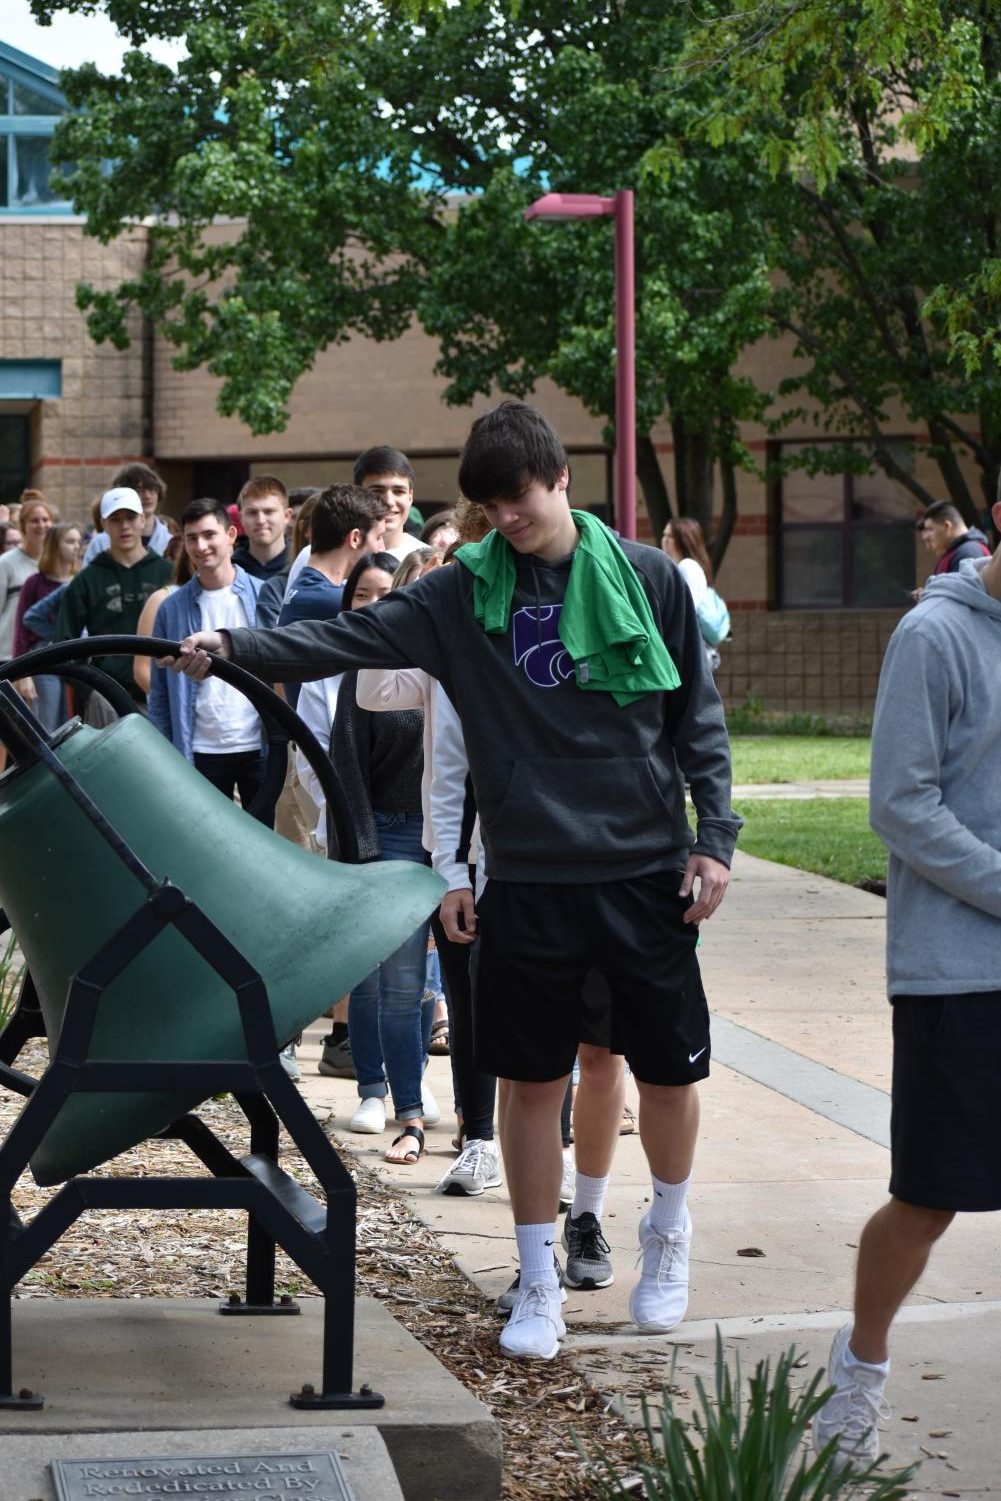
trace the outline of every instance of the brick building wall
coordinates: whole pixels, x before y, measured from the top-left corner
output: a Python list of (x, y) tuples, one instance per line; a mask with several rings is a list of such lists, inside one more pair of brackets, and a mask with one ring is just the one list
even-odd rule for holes
[[(106, 248), (86, 238), (78, 220), (0, 219), (0, 359), (61, 361), (62, 396), (32, 404), (32, 478), (69, 516), (82, 518), (119, 463), (152, 455), (170, 485), (168, 508), (176, 515), (194, 492), (196, 477), (206, 466), (232, 464), (248, 473), (274, 471), (291, 484), (315, 484), (348, 477), (352, 457), (372, 443), (388, 441), (409, 451), (417, 470), (419, 499), (446, 503), (454, 499), (457, 454), (472, 418), (488, 404), (482, 399), (469, 408), (449, 408), (443, 402), (443, 381), (433, 373), (437, 347), (414, 325), (392, 343), (375, 344), (358, 338), (321, 353), (294, 393), (285, 431), (256, 438), (236, 419), (221, 417), (215, 409), (219, 383), (205, 371), (179, 372), (172, 368), (172, 350), (161, 339), (144, 343), (144, 330), (136, 323), (129, 351), (93, 346), (74, 298), (77, 280), (109, 288), (142, 269), (146, 240), (141, 226)], [(776, 536), (775, 496), (759, 472), (738, 477), (740, 514), (716, 583), (731, 607), (735, 637), (725, 648), (719, 683), (727, 701), (738, 706), (751, 699), (775, 709), (864, 712), (871, 707), (883, 651), (899, 610), (778, 610), (775, 580)], [(575, 501), (599, 506), (608, 499), (612, 467), (602, 444), (602, 424), (565, 393), (545, 384), (534, 397), (555, 424), (572, 455)], [(747, 353), (761, 381), (777, 383), (792, 356), (780, 342), (768, 342)], [(673, 458), (670, 425), (660, 422), (652, 435), (672, 494)], [(749, 426), (743, 435), (756, 462), (764, 468), (767, 438), (764, 429)], [(640, 538), (653, 543), (644, 508), (639, 504)], [(928, 571), (927, 561), (915, 547), (915, 582)], [(814, 437), (813, 425), (802, 422), (788, 437)], [(926, 459), (924, 480), (936, 479)]]
[(725, 704), (736, 708), (755, 702), (768, 710), (869, 713), (874, 705), (880, 667), (887, 643), (903, 612), (890, 610), (848, 610), (775, 612), (744, 610), (732, 612), (732, 638), (720, 648), (722, 661), (717, 680)]
[[(0, 360), (60, 360), (63, 395), (31, 404), (31, 483), (45, 492), (68, 519), (89, 519), (89, 503), (107, 484), (116, 466), (149, 453), (149, 391), (144, 388), (143, 331), (138, 321), (132, 326), (133, 342), (128, 352), (93, 344), (87, 332), (84, 315), (75, 307), (75, 286), (82, 279), (107, 289), (140, 272), (145, 257), (145, 233), (140, 227), (106, 247), (85, 236), (79, 220), (26, 217), (0, 219)], [(10, 403), (7, 410), (28, 410), (24, 403)]]

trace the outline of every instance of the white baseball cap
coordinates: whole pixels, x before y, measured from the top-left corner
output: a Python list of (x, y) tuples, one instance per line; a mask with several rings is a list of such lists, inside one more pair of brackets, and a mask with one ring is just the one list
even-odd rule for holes
[(116, 487), (105, 492), (102, 497), (100, 505), (100, 516), (103, 521), (118, 511), (129, 511), (139, 515), (143, 515), (143, 507), (138, 493), (130, 487)]

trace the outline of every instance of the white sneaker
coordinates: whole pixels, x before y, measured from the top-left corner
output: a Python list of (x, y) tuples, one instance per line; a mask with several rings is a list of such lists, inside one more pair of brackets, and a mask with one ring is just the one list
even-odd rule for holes
[(292, 1082), (297, 1083), (301, 1081), (301, 1074), (296, 1059), (295, 1043), (290, 1043), (284, 1048), (280, 1050), (279, 1057), (282, 1066)]
[(500, 1348), (504, 1354), (518, 1358), (553, 1359), (559, 1350), (559, 1340), (567, 1331), (560, 1312), (562, 1290), (558, 1285), (552, 1286), (536, 1282), (519, 1289), (508, 1321), (500, 1335)]
[(441, 1112), (429, 1084), (426, 1080), (422, 1080), (422, 1114), (424, 1125), (430, 1128), (441, 1121)]
[(642, 1268), (640, 1279), (629, 1297), (629, 1316), (643, 1333), (668, 1333), (681, 1323), (687, 1309), (689, 1285), (689, 1256), (692, 1234), (692, 1220), (686, 1209), (684, 1230), (663, 1234), (651, 1228), (647, 1214), (641, 1220), (639, 1228)]
[(559, 1201), (559, 1208), (561, 1212), (570, 1209), (574, 1200), (576, 1185), (576, 1173), (573, 1150), (566, 1147), (563, 1151), (561, 1183)]
[(812, 1445), (818, 1455), (833, 1440), (837, 1441), (836, 1453), (842, 1458), (866, 1466), (876, 1460), (879, 1454), (878, 1418), (888, 1419), (892, 1411), (883, 1396), (887, 1373), (874, 1366), (848, 1359), (852, 1324), (846, 1324), (837, 1333), (832, 1344), (828, 1368), (828, 1383), (835, 1389), (812, 1421)]
[(376, 1095), (362, 1099), (351, 1119), (349, 1129), (362, 1134), (380, 1134), (385, 1130), (386, 1120), (386, 1108), (384, 1099)]
[(459, 1155), (435, 1187), (435, 1192), (445, 1194), (463, 1194), (474, 1196), (483, 1193), (485, 1189), (499, 1187), (502, 1181), (499, 1151), (496, 1142), (480, 1139), (469, 1139)]

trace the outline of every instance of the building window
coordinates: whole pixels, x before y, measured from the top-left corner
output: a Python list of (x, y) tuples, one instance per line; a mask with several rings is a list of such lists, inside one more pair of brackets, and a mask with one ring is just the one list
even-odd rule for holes
[[(900, 607), (915, 584), (916, 563), (913, 498), (879, 468), (870, 473), (840, 472), (810, 474), (804, 469), (789, 468), (800, 451), (823, 452), (832, 469), (848, 456), (849, 444), (783, 443), (772, 454), (784, 470), (777, 484), (777, 591), (779, 608), (869, 608)], [(911, 463), (912, 449), (904, 439), (897, 446), (903, 462)]]
[(4, 414), (0, 411), (0, 502), (8, 503), (17, 500), (30, 481), (30, 420), (27, 415), (15, 414)]
[[(49, 160), (49, 149), (52, 135), (67, 106), (56, 85), (56, 72), (0, 45), (0, 212), (23, 213), (68, 212), (71, 204), (51, 186), (52, 169)], [(37, 77), (28, 67), (38, 69)]]

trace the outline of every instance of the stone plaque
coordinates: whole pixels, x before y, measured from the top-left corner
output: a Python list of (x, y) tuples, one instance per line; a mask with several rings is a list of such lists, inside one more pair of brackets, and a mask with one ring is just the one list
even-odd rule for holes
[(280, 1501), (356, 1501), (337, 1455), (330, 1451), (318, 1452), (224, 1456), (52, 1461), (52, 1468), (58, 1501), (96, 1501), (100, 1498), (142, 1498), (146, 1501), (211, 1501), (215, 1498)]

